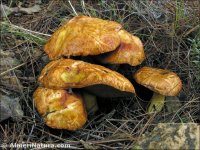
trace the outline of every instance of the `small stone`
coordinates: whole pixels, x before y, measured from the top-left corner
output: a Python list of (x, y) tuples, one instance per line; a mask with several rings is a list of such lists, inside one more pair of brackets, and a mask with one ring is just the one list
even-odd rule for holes
[(0, 93), (0, 122), (2, 122), (4, 120), (10, 118), (8, 117), (12, 117), (14, 120), (18, 120), (22, 118), (23, 116), (23, 112), (21, 108), (21, 105), (19, 103), (19, 98), (12, 98), (5, 95), (2, 95), (2, 93)]

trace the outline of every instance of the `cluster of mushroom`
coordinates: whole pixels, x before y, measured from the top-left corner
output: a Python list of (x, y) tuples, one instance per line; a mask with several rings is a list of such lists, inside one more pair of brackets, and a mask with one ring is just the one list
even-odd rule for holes
[[(133, 84), (125, 77), (119, 73), (103, 66), (69, 58), (73, 56), (80, 56), (99, 55), (94, 59), (98, 59), (103, 64), (127, 64), (134, 66), (141, 64), (145, 57), (143, 45), (140, 39), (124, 30), (120, 24), (116, 22), (84, 16), (76, 16), (58, 29), (51, 37), (44, 47), (44, 50), (52, 61), (44, 67), (38, 79), (40, 86), (34, 93), (33, 98), (36, 107), (38, 111), (44, 118), (45, 122), (49, 127), (61, 129), (76, 130), (82, 127), (87, 122), (87, 114), (83, 100), (83, 96), (79, 93), (69, 92), (68, 90), (72, 88), (79, 89), (85, 89), (100, 96), (122, 96), (128, 94), (136, 94)], [(153, 103), (149, 106), (152, 110), (155, 104), (160, 110), (164, 102), (163, 96), (159, 95), (158, 93), (169, 96), (177, 95), (181, 89), (181, 81), (176, 74), (167, 70), (159, 69), (148, 67), (143, 67), (136, 72), (133, 76), (138, 83), (156, 92), (154, 95)], [(120, 94), (114, 95), (105, 92), (107, 88), (112, 88)], [(162, 97), (161, 99), (157, 97)]]

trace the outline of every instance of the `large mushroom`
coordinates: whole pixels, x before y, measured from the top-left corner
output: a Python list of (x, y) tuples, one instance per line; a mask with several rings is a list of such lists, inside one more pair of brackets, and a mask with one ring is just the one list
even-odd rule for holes
[(131, 66), (135, 66), (141, 64), (145, 57), (142, 41), (138, 37), (134, 36), (126, 31), (122, 27), (119, 23), (113, 21), (105, 20), (100, 19), (86, 16), (76, 16), (62, 26), (56, 31), (54, 33), (44, 47), (44, 51), (49, 55), (50, 59), (54, 59), (59, 58), (62, 56), (83, 56), (94, 55), (105, 54), (105, 57), (101, 58), (100, 56), (100, 61), (104, 63), (113, 64), (130, 64)]
[[(39, 83), (43, 86), (47, 88), (56, 89), (80, 88), (97, 85), (103, 85), (112, 87), (117, 90), (126, 93), (135, 93), (135, 90), (131, 82), (122, 75), (117, 72), (111, 70), (99, 65), (84, 62), (79, 60), (67, 59), (61, 59), (53, 61), (52, 61), (44, 67), (38, 79)], [(104, 91), (98, 91), (100, 94)]]
[(77, 94), (71, 94), (69, 93), (65, 90), (56, 90), (40, 87), (38, 87), (34, 93), (33, 96), (33, 100), (38, 111), (44, 118), (46, 125), (52, 128), (63, 129), (72, 130), (76, 130), (80, 128), (86, 123), (87, 119), (87, 114), (84, 106), (83, 101), (81, 96)]
[(94, 18), (86, 16), (76, 16), (62, 26), (56, 31), (54, 33), (44, 47), (44, 51), (47, 53), (50, 59), (54, 59), (59, 58), (62, 56), (79, 56), (96, 55), (107, 52), (112, 51), (116, 49), (120, 43), (120, 39), (117, 33), (122, 27), (119, 23), (112, 21), (104, 20), (96, 18)]
[(164, 105), (165, 96), (177, 96), (182, 88), (182, 83), (180, 79), (177, 75), (177, 74), (168, 70), (161, 69), (149, 67), (144, 67), (140, 69), (134, 74), (134, 78), (138, 84), (140, 84), (149, 89), (153, 91), (154, 93), (151, 99), (151, 101), (147, 111), (150, 113), (151, 112), (157, 112), (161, 111)]

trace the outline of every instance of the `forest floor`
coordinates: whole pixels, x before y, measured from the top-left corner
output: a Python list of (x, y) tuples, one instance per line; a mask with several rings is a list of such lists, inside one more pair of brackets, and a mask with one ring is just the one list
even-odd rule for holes
[[(189, 122), (200, 123), (200, 20), (200, 5), (198, 0), (189, 1), (179, 0), (154, 1), (149, 0), (137, 1), (138, 0), (126, 1), (121, 0), (117, 1), (111, 0), (92, 1), (86, 0), (81, 2), (77, 0), (72, 1), (56, 0), (32, 0), (28, 1), (18, 0), (2, 0), (1, 11), (1, 43), (0, 56), (1, 60), (0, 85), (0, 91), (3, 95), (7, 95), (12, 98), (18, 98), (24, 114), (21, 119), (11, 118), (2, 121), (0, 127), (0, 137), (1, 142), (9, 144), (10, 143), (68, 143), (76, 149), (94, 149), (98, 148), (103, 149), (126, 149), (131, 148), (140, 136), (147, 131), (151, 131), (156, 124), (161, 123), (187, 123)], [(145, 113), (149, 98), (145, 97), (143, 102), (137, 97), (98, 99), (100, 105), (98, 113), (94, 114), (89, 114), (87, 123), (82, 129), (73, 132), (64, 130), (58, 130), (47, 127), (41, 117), (36, 110), (33, 104), (32, 96), (34, 91), (38, 86), (37, 78), (43, 68), (49, 61), (47, 56), (42, 49), (44, 45), (54, 31), (65, 22), (77, 15), (86, 15), (116, 21), (122, 24), (126, 30), (140, 38), (144, 44), (146, 59), (141, 65), (135, 67), (131, 67), (127, 65), (122, 66), (117, 70), (131, 80), (133, 73), (143, 66), (149, 66), (172, 70), (179, 75), (183, 83), (183, 88), (181, 92), (177, 97), (180, 104), (175, 111), (169, 112), (166, 106), (161, 112), (151, 115)], [(17, 7), (30, 9), (26, 10), (7, 10), (5, 6), (12, 8)]]

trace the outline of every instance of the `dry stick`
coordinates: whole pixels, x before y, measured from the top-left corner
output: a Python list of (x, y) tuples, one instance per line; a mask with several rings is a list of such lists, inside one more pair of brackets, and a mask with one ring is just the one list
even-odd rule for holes
[(198, 25), (188, 31), (182, 36), (185, 37), (190, 34), (190, 33), (195, 31), (196, 30), (200, 27), (200, 25)]
[(4, 137), (6, 134), (6, 132), (2, 125), (0, 123), (0, 129), (2, 130), (1, 134), (3, 131)]
[(68, 2), (70, 5), (75, 15), (78, 16), (78, 15), (70, 0), (68, 0)]
[(14, 27), (12, 28), (16, 28), (22, 30), (26, 32), (28, 32), (36, 34), (50, 37), (52, 35), (48, 34), (42, 33), (34, 31), (27, 29), (26, 29), (22, 27), (17, 26), (13, 24), (10, 25)]
[(81, 2), (82, 8), (83, 6), (83, 11), (90, 16), (91, 16), (89, 12), (87, 11), (84, 0), (82, 0)]
[[(0, 72), (0, 77), (10, 72), (11, 71), (12, 71), (30, 62), (28, 61), (29, 62), (25, 62), (19, 65), (9, 69), (1, 73)], [(30, 61), (35, 61), (35, 59), (34, 59)]]
[(146, 129), (149, 123), (153, 120), (156, 115), (156, 113), (153, 113), (153, 114), (149, 119), (142, 129), (138, 137), (142, 137), (141, 136)]
[[(12, 27), (16, 29), (18, 29), (29, 33), (33, 33), (32, 36), (34, 34), (41, 35), (49, 37), (52, 35), (48, 34), (42, 33), (39, 32), (30, 30), (19, 26), (12, 24), (9, 20), (9, 23), (8, 24)], [(5, 24), (4, 22), (3, 24)]]
[(189, 112), (187, 112), (187, 113), (189, 117), (192, 121), (193, 123), (194, 121), (194, 120)]
[[(114, 135), (120, 130), (122, 132), (124, 132), (124, 130), (122, 128), (129, 122), (127, 121), (126, 121), (120, 125), (121, 126), (117, 128), (113, 134)], [(126, 134), (127, 133), (125, 133), (125, 134)]]
[(192, 103), (193, 102), (198, 99), (198, 97), (196, 98), (194, 100), (194, 98), (191, 100), (187, 102), (189, 103), (187, 103), (177, 110), (173, 117), (172, 118), (170, 122), (172, 122), (177, 114), (188, 105)]
[(70, 142), (76, 144), (82, 144), (78, 141), (74, 141), (66, 140), (62, 138), (57, 136), (45, 131), (40, 129), (36, 127), (36, 129), (49, 135), (50, 136), (55, 138), (64, 142)]
[[(20, 140), (16, 140), (19, 142), (17, 143), (22, 143), (24, 139), (24, 136), (25, 124), (22, 124), (20, 127), (20, 132), (18, 138)], [(17, 138), (13, 138), (13, 142), (14, 140), (15, 139)], [(16, 129), (19, 130), (19, 128)]]
[(111, 143), (125, 141), (132, 141), (132, 139), (129, 139), (125, 138), (123, 139), (116, 139), (108, 140), (94, 141), (87, 141), (90, 143), (94, 144), (98, 144)]
[[(42, 33), (34, 31), (27, 29), (26, 29), (22, 27), (17, 26), (11, 23), (7, 16), (5, 16), (9, 23), (9, 25), (13, 27), (14, 28), (16, 28), (24, 31), (27, 32), (36, 34), (50, 37), (52, 35), (48, 34)], [(5, 14), (5, 12), (4, 7), (3, 9), (2, 9)]]
[(136, 124), (132, 131), (131, 133), (130, 131), (130, 135), (134, 134), (133, 133), (140, 124), (140, 123), (144, 121), (144, 118), (143, 118), (137, 123), (139, 124)]
[(26, 62), (23, 63), (19, 65), (9, 69), (1, 73), (0, 72), (0, 76), (2, 76), (10, 72), (11, 71), (16, 69), (28, 63)]
[(135, 122), (133, 123), (137, 122), (140, 122), (142, 120), (137, 121), (139, 120), (135, 120), (131, 118), (132, 119), (109, 119), (109, 121), (120, 122)]
[[(128, 141), (131, 139), (126, 139), (128, 138), (124, 139), (118, 139), (108, 140), (94, 141), (86, 141), (92, 144), (97, 144), (110, 143), (124, 141)], [(45, 131), (40, 129), (36, 127), (36, 129), (49, 135), (55, 138), (64, 142), (70, 142), (74, 144), (81, 144), (81, 142), (79, 141), (74, 141), (66, 140), (57, 136)]]
[(117, 149), (110, 146), (102, 144), (96, 144), (102, 147), (104, 147), (108, 149), (115, 150)]
[[(31, 130), (29, 134), (28, 135), (27, 142), (26, 140), (27, 144), (30, 140), (30, 138), (32, 134), (35, 127), (35, 124), (33, 124), (31, 128)], [(35, 115), (34, 118), (35, 120)]]

